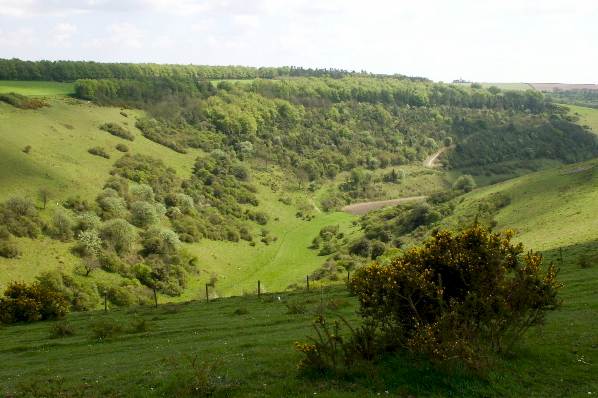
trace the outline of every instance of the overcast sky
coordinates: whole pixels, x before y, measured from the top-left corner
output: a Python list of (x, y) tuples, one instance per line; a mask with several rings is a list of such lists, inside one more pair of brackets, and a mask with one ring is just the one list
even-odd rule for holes
[(543, 82), (598, 83), (598, 0), (274, 0), (0, 0), (0, 58), (93, 60), (97, 61), (142, 62), (223, 65), (332, 67), (383, 73), (398, 73), (446, 81), (458, 78), (489, 82)]

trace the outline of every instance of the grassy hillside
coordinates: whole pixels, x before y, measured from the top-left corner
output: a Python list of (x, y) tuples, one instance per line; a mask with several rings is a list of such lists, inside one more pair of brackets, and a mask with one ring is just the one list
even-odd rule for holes
[[(160, 159), (168, 166), (174, 168), (180, 177), (189, 178), (195, 158), (201, 151), (190, 149), (187, 154), (177, 153), (143, 137), (135, 126), (135, 119), (144, 113), (141, 111), (99, 106), (66, 98), (53, 97), (48, 99), (50, 106), (35, 110), (21, 110), (0, 102), (0, 180), (3, 188), (0, 194), (0, 202), (17, 195), (31, 198), (41, 207), (38, 191), (47, 188), (51, 194), (48, 208), (42, 211), (42, 217), (49, 218), (57, 204), (70, 197), (78, 196), (92, 202), (108, 177), (113, 164), (122, 154), (114, 148), (119, 142), (129, 146), (129, 153), (149, 155)], [(271, 176), (276, 174), (278, 183), (285, 182), (284, 174), (267, 171), (258, 180), (261, 208), (271, 215), (271, 223), (265, 227), (278, 239), (268, 246), (260, 243), (254, 247), (243, 241), (239, 243), (205, 240), (197, 244), (185, 245), (188, 251), (199, 258), (201, 273), (200, 280), (189, 280), (190, 287), (181, 300), (202, 295), (204, 285), (214, 273), (220, 277), (213, 294), (218, 295), (238, 294), (255, 289), (256, 279), (261, 279), (266, 290), (281, 290), (294, 283), (302, 281), (305, 276), (319, 266), (323, 260), (307, 247), (322, 226), (337, 223), (344, 229), (349, 229), (352, 217), (343, 213), (322, 214), (315, 212), (313, 221), (305, 221), (295, 217), (297, 200), (307, 201), (305, 195), (290, 193), (291, 198), (298, 199), (290, 205), (282, 204), (269, 188)], [(20, 258), (10, 259), (0, 258), (0, 285), (13, 280), (31, 281), (42, 272), (54, 269), (70, 271), (81, 261), (69, 251), (72, 245), (47, 238), (35, 240), (20, 237), (17, 242), (23, 254)], [(104, 122), (116, 122), (126, 127), (135, 137), (134, 141), (126, 141), (99, 129)], [(111, 156), (110, 160), (91, 155), (86, 151), (93, 146), (102, 146)], [(97, 280), (118, 280), (117, 276), (98, 270), (92, 277)], [(30, 86), (43, 91), (45, 83)], [(28, 154), (22, 151), (28, 144), (32, 147)]]
[(12, 92), (29, 96), (43, 96), (66, 95), (74, 94), (74, 83), (46, 82), (16, 81), (0, 80), (0, 93), (7, 93)]
[[(0, 193), (0, 201), (16, 194), (35, 198), (39, 188), (49, 188), (52, 199), (59, 200), (78, 194), (85, 199), (93, 199), (108, 176), (113, 162), (123, 155), (114, 148), (119, 143), (123, 143), (130, 148), (130, 152), (146, 154), (159, 158), (183, 176), (189, 175), (196, 152), (191, 151), (185, 155), (166, 149), (162, 146), (144, 138), (134, 126), (136, 117), (142, 115), (140, 111), (126, 110), (127, 117), (123, 116), (119, 108), (98, 106), (70, 99), (52, 98), (49, 102), (50, 106), (35, 110), (21, 110), (0, 102), (0, 179), (3, 183), (3, 189)], [(134, 142), (125, 141), (100, 130), (99, 126), (106, 122), (117, 122), (125, 126), (135, 135)], [(96, 146), (104, 147), (111, 156), (110, 160), (88, 154), (87, 149)], [(28, 145), (32, 146), (28, 155), (22, 151)]]
[(496, 228), (512, 228), (518, 231), (518, 238), (526, 244), (539, 250), (551, 250), (576, 244), (595, 243), (598, 238), (598, 220), (595, 216), (598, 199), (598, 191), (595, 187), (598, 183), (598, 159), (543, 171), (527, 175), (477, 190), (467, 195), (457, 207), (453, 216), (447, 221), (454, 222), (464, 215), (475, 211), (480, 201), (499, 192), (510, 199), (510, 204), (498, 211), (494, 218), (497, 222)]
[(593, 132), (598, 135), (598, 109), (566, 104), (565, 106), (569, 108), (572, 112), (580, 117), (580, 123), (586, 125), (590, 126)]

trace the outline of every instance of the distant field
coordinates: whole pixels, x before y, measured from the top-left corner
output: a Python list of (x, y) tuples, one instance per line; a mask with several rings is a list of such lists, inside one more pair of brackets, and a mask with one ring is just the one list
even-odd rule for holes
[(594, 84), (576, 84), (554, 83), (529, 83), (533, 88), (540, 91), (548, 91), (561, 90), (565, 91), (570, 90), (598, 90), (598, 85)]
[[(527, 83), (498, 83), (484, 82), (480, 82), (483, 88), (488, 88), (492, 86), (495, 86), (501, 89), (506, 90), (533, 90), (534, 88)], [(469, 86), (472, 84), (470, 83), (454, 83), (458, 85)]]
[(569, 108), (574, 113), (578, 114), (580, 117), (580, 123), (588, 125), (592, 130), (592, 131), (598, 135), (598, 109), (566, 104), (562, 104)]
[(20, 94), (30, 96), (44, 96), (67, 95), (74, 93), (74, 84), (72, 83), (49, 82), (43, 81), (6, 81), (0, 80), (0, 93), (14, 92)]

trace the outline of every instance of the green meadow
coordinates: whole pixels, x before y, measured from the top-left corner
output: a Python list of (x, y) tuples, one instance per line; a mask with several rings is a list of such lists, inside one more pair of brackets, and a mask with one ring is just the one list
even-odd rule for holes
[(74, 93), (74, 84), (72, 83), (51, 82), (45, 81), (40, 82), (24, 81), (12, 81), (0, 80), (0, 93), (7, 93), (12, 92), (29, 96), (64, 96), (69, 95)]

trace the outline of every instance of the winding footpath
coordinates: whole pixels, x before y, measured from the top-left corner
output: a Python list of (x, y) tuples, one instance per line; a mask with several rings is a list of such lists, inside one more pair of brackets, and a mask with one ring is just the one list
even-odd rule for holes
[[(420, 201), (426, 199), (427, 196), (413, 196), (387, 200), (363, 202), (345, 206), (340, 210), (355, 215), (364, 215), (370, 211), (379, 209), (384, 207), (393, 206), (403, 203), (415, 201)], [(423, 166), (429, 168), (435, 168), (439, 166), (438, 159), (443, 153), (453, 147), (442, 147), (423, 161)]]

